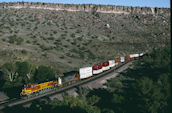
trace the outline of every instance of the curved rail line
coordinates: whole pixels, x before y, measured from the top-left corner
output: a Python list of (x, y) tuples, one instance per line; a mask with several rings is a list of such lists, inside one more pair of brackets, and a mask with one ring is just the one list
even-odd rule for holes
[(76, 87), (77, 86), (78, 86), (88, 83), (97, 79), (103, 77), (117, 69), (118, 69), (126, 64), (134, 62), (132, 61), (128, 61), (130, 62), (126, 62), (118, 65), (118, 66), (111, 68), (111, 69), (104, 72), (100, 74), (92, 76), (92, 77), (82, 80), (80, 80), (76, 82), (76, 80), (74, 80), (64, 83), (64, 85), (60, 87), (55, 88), (51, 90), (50, 91), (43, 94), (40, 94), (40, 95), (28, 98), (27, 97), (23, 97), (16, 99), (18, 98), (11, 99), (3, 103), (0, 103), (0, 110), (3, 109), (8, 106), (9, 107), (10, 107), (21, 104), (33, 101), (34, 100), (39, 99), (46, 96), (50, 96), (56, 94), (61, 93), (65, 91)]

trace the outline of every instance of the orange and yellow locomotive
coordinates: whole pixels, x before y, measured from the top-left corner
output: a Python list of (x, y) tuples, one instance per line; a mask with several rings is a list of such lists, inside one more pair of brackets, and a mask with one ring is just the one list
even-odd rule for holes
[(26, 96), (36, 93), (45, 92), (47, 90), (51, 90), (49, 89), (53, 88), (58, 85), (58, 81), (51, 81), (42, 83), (39, 84), (31, 83), (24, 85), (24, 88), (22, 90), (21, 95), (28, 95)]

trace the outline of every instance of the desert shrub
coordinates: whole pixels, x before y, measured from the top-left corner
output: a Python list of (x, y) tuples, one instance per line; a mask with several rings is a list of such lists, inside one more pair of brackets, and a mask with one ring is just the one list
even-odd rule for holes
[(47, 25), (50, 26), (52, 25), (51, 22), (48, 22)]
[(82, 37), (78, 37), (77, 39), (78, 41), (82, 41), (83, 40)]
[(34, 30), (37, 30), (39, 28), (36, 26), (35, 25)]
[(68, 32), (69, 31), (65, 31), (63, 32), (67, 34)]
[(28, 40), (27, 39), (26, 43), (30, 44), (30, 41)]
[(68, 48), (68, 45), (64, 45), (65, 48)]
[(76, 33), (81, 33), (83, 31), (81, 29), (77, 29)]
[(70, 53), (66, 53), (66, 57), (67, 56), (71, 57), (71, 54)]
[(49, 37), (48, 40), (54, 40), (54, 37)]
[(57, 31), (53, 31), (54, 34), (57, 34)]
[(9, 41), (7, 42), (12, 43), (16, 43), (17, 45), (21, 45), (21, 43), (25, 40), (21, 38), (16, 36), (17, 35), (15, 35), (8, 37)]
[(71, 37), (74, 38), (75, 36), (74, 32), (73, 34), (72, 32)]
[(5, 42), (7, 40), (4, 38), (1, 40)]
[(47, 32), (43, 33), (46, 35), (49, 33)]
[(55, 40), (54, 44), (57, 45), (61, 45), (62, 44), (61, 40), (57, 40), (59, 39)]
[(47, 47), (44, 45), (39, 45), (39, 46), (43, 51), (48, 50), (49, 50), (49, 47)]
[(76, 45), (76, 41), (70, 43), (73, 45)]
[(34, 35), (32, 35), (31, 38), (34, 39), (37, 37)]
[(43, 53), (42, 56), (47, 57), (47, 53)]
[(17, 45), (21, 45), (24, 40), (25, 39), (19, 38), (17, 38), (16, 41)]
[(27, 54), (27, 51), (23, 49), (24, 50), (21, 50), (22, 55), (23, 54)]
[(61, 34), (61, 38), (62, 37), (68, 36), (65, 34)]
[(61, 59), (64, 59), (64, 56), (60, 56)]
[(17, 30), (13, 32), (17, 34), (19, 31)]
[(16, 35), (15, 35), (8, 37), (9, 41), (7, 42), (11, 43), (14, 43), (16, 39)]
[(68, 61), (68, 63), (72, 63), (72, 61)]

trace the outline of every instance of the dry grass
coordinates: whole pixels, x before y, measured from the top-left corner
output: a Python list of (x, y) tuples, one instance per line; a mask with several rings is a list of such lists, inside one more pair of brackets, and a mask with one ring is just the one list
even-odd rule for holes
[[(42, 64), (51, 66), (60, 72), (65, 72), (69, 71), (85, 66), (92, 65), (101, 61), (111, 59), (115, 57), (124, 55), (132, 53), (136, 53), (152, 49), (153, 48), (160, 48), (169, 45), (170, 35), (170, 18), (163, 15), (141, 15), (131, 14), (127, 15), (121, 14), (104, 14), (98, 13), (98, 16), (93, 15), (92, 13), (80, 12), (54, 11), (47, 10), (25, 9), (0, 9), (0, 63), (2, 64), (7, 61), (26, 60), (37, 65)], [(109, 23), (110, 28), (106, 27)]]

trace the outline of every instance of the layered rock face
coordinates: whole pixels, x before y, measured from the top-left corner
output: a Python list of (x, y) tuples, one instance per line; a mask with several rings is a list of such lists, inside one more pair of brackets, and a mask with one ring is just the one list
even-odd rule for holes
[(0, 4), (1, 7), (6, 8), (18, 8), (16, 9), (25, 8), (43, 9), (54, 10), (58, 10), (75, 11), (82, 11), (89, 12), (93, 11), (101, 13), (111, 13), (128, 14), (132, 13), (147, 14), (161, 14), (170, 15), (170, 9), (168, 8), (157, 8), (139, 7), (132, 7), (120, 6), (102, 5), (84, 4), (83, 5), (65, 4), (56, 4), (44, 3), (40, 3), (22, 2), (18, 2), (14, 3), (4, 3)]

